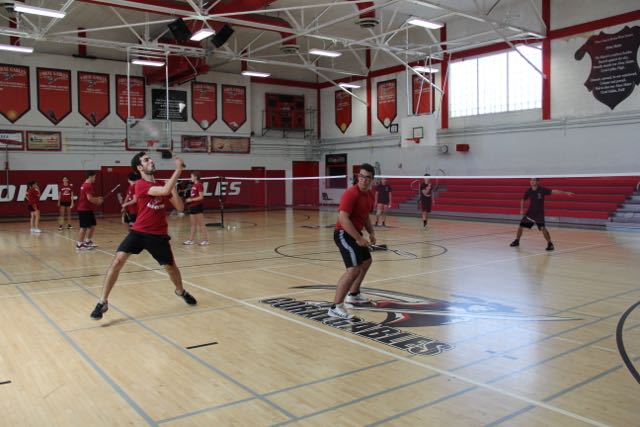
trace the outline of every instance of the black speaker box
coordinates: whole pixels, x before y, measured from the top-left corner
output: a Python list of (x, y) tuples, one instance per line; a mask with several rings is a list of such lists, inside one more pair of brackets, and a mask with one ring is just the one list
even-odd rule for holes
[(181, 41), (182, 42), (187, 41), (192, 37), (192, 33), (187, 26), (183, 19), (179, 18), (174, 21), (168, 24), (169, 29), (177, 41)]
[(230, 26), (224, 25), (215, 35), (212, 39), (212, 42), (216, 48), (218, 48), (225, 44), (229, 38), (230, 38), (234, 31)]
[(170, 159), (172, 158), (172, 154), (170, 150), (161, 150), (161, 158), (164, 159)]

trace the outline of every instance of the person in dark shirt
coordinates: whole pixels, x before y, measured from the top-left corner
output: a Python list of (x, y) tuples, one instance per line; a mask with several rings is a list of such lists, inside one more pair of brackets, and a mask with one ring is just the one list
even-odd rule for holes
[(519, 242), (524, 228), (531, 229), (534, 224), (541, 230), (547, 242), (546, 251), (553, 251), (555, 248), (551, 240), (550, 235), (545, 226), (544, 209), (544, 202), (545, 196), (553, 194), (562, 194), (571, 196), (575, 193), (558, 190), (554, 190), (540, 186), (538, 178), (532, 178), (530, 182), (531, 187), (526, 190), (520, 202), (520, 215), (524, 214), (524, 204), (525, 200), (529, 200), (529, 206), (521, 221), (518, 229), (516, 238), (509, 246), (514, 247), (519, 246)]
[(424, 182), (420, 183), (420, 192), (419, 205), (422, 215), (423, 229), (427, 229), (428, 215), (432, 211), (433, 198), (433, 185), (429, 182), (430, 178), (430, 174), (425, 174)]
[(386, 178), (382, 178), (381, 182), (376, 188), (375, 198), (376, 214), (376, 219), (375, 226), (378, 226), (380, 218), (382, 219), (382, 226), (386, 228), (386, 220), (387, 210), (391, 207), (392, 199), (392, 190), (391, 186), (387, 183)]

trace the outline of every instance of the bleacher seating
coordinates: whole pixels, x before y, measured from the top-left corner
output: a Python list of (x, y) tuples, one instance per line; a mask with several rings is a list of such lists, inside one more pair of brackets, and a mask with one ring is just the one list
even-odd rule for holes
[[(549, 178), (540, 180), (540, 185), (548, 188), (574, 192), (576, 196), (556, 195), (549, 195), (545, 201), (546, 216), (557, 222), (592, 224), (604, 224), (634, 191), (640, 177), (595, 177), (591, 178)], [(438, 183), (438, 188), (433, 209), (433, 216), (474, 217), (488, 219), (515, 219), (519, 217), (520, 199), (530, 184), (528, 179), (440, 179)], [(389, 179), (393, 192), (394, 205), (415, 201), (417, 197), (417, 183), (411, 184), (411, 180), (403, 179)], [(405, 213), (411, 213), (411, 205), (406, 204)]]

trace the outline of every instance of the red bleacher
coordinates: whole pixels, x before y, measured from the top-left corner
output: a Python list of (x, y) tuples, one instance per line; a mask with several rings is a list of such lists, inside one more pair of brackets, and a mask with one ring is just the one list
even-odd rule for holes
[[(573, 192), (576, 196), (556, 195), (548, 196), (544, 203), (547, 217), (608, 219), (633, 192), (640, 179), (640, 177), (594, 177), (592, 178), (551, 178), (541, 179), (540, 185), (549, 188)], [(530, 185), (528, 179), (439, 179), (436, 201), (433, 207), (434, 213), (443, 212), (476, 214), (519, 215), (520, 198)], [(417, 193), (416, 182), (411, 189), (411, 179), (389, 179), (388, 183), (392, 186), (394, 205), (416, 199)]]

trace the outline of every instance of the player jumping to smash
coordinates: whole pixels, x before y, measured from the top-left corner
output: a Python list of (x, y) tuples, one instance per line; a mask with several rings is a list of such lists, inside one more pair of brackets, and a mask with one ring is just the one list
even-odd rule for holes
[(523, 232), (523, 228), (531, 229), (535, 224), (542, 233), (547, 242), (546, 251), (553, 251), (555, 248), (551, 240), (550, 235), (545, 225), (544, 204), (545, 196), (553, 194), (561, 194), (571, 196), (575, 193), (560, 190), (550, 189), (540, 186), (538, 178), (531, 178), (530, 183), (531, 187), (526, 190), (520, 202), (520, 215), (524, 214), (524, 204), (525, 200), (529, 200), (529, 205), (525, 215), (523, 216), (518, 229), (516, 238), (509, 246), (514, 247), (519, 246), (519, 242)]
[(91, 315), (92, 319), (99, 320), (108, 309), (108, 297), (116, 282), (119, 274), (131, 254), (139, 254), (143, 249), (148, 251), (158, 263), (164, 267), (172, 282), (175, 286), (175, 294), (183, 299), (188, 305), (197, 305), (196, 299), (184, 289), (180, 271), (176, 265), (169, 241), (168, 228), (166, 217), (166, 203), (170, 201), (177, 210), (182, 211), (183, 203), (177, 193), (176, 184), (184, 166), (182, 160), (178, 157), (174, 157), (176, 168), (171, 177), (162, 185), (155, 182), (154, 174), (156, 169), (153, 160), (144, 152), (140, 152), (133, 157), (131, 165), (142, 177), (135, 183), (135, 195), (138, 205), (138, 212), (137, 217), (129, 233), (121, 243), (107, 272), (105, 279), (101, 297)]

